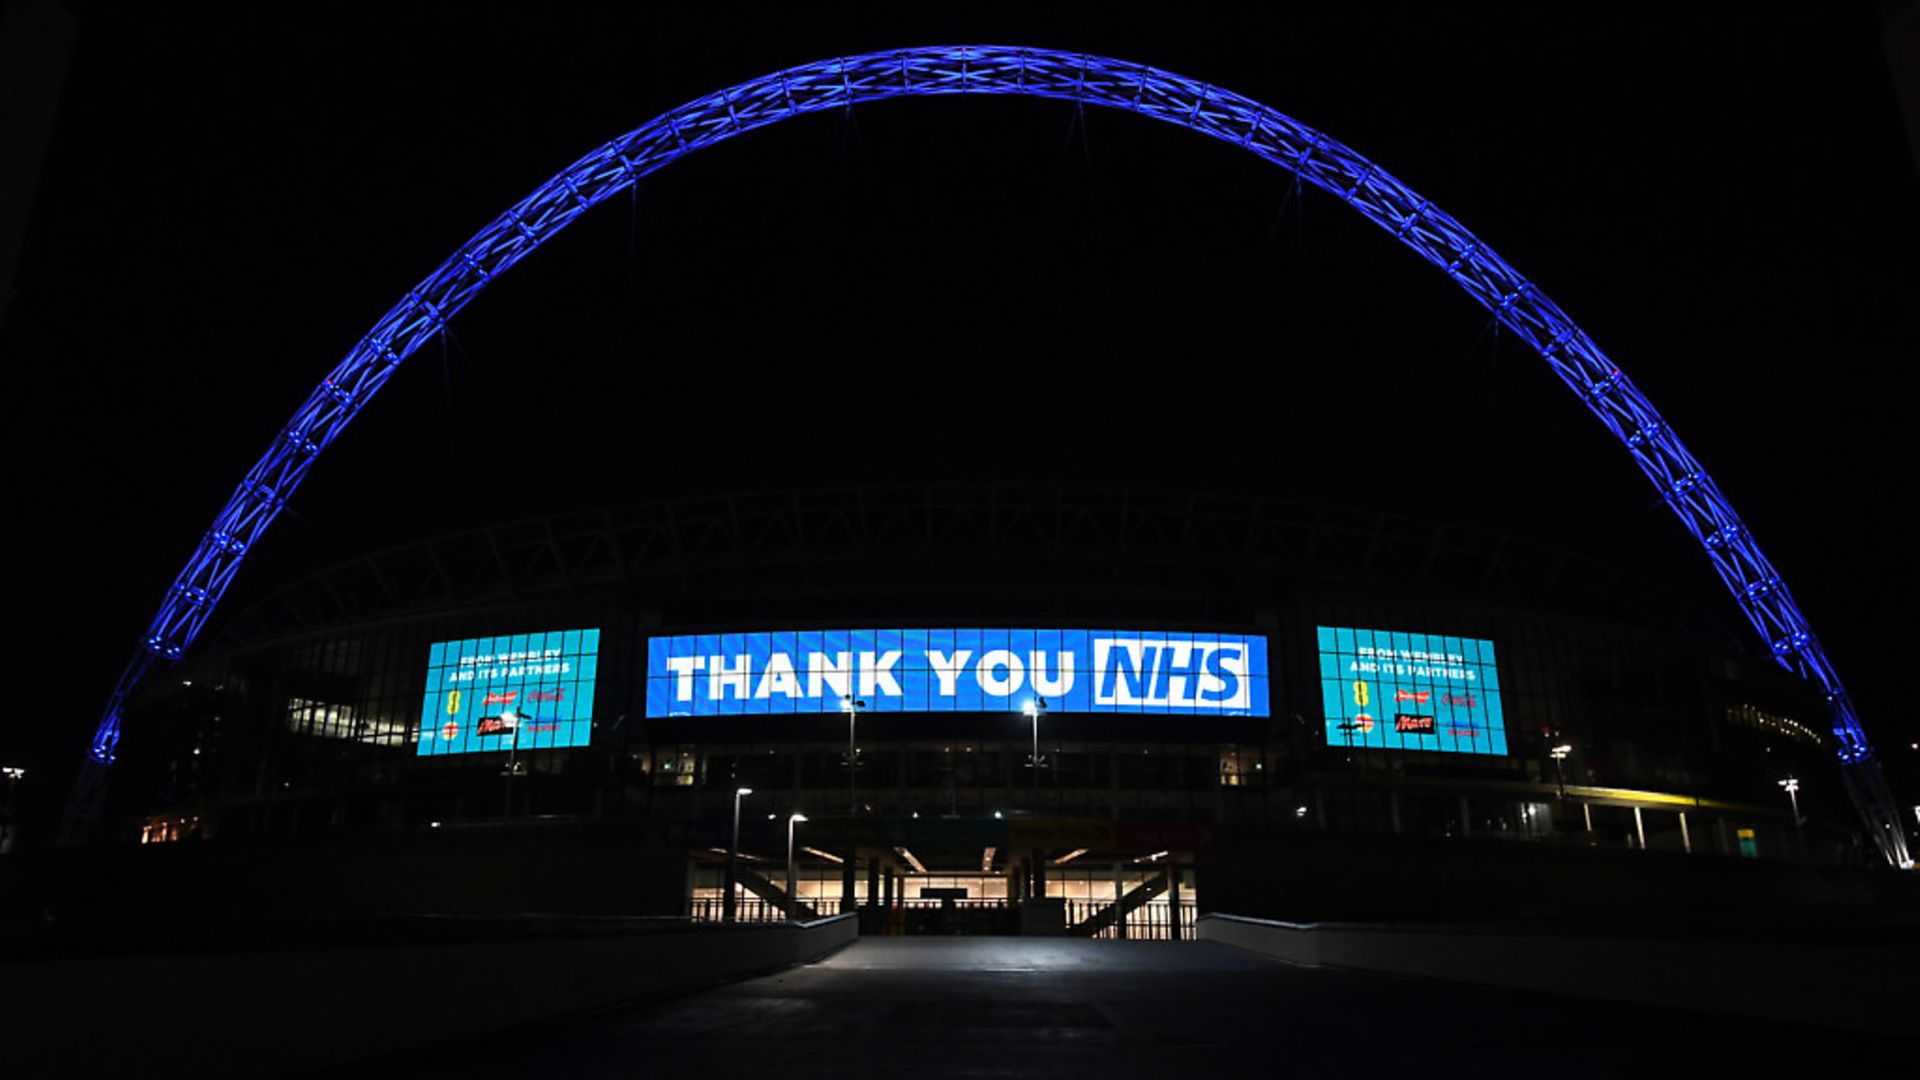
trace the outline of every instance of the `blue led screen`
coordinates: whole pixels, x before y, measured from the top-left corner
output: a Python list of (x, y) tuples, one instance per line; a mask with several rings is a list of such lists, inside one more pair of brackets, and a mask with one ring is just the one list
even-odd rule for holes
[(522, 750), (582, 746), (590, 744), (600, 630), (591, 628), (441, 642), (430, 647), (417, 757), (517, 748)]
[(1020, 712), (1035, 697), (1044, 698), (1049, 713), (1153, 713), (1267, 717), (1268, 672), (1265, 637), (1207, 633), (1029, 629), (855, 629), (693, 635), (652, 638), (648, 646), (647, 716), (658, 717), (840, 712), (846, 694), (865, 702), (864, 712)]
[(1503, 755), (1507, 753), (1500, 685), (1493, 643), (1489, 640), (1382, 630), (1321, 627), (1317, 630), (1326, 737), (1328, 745)]

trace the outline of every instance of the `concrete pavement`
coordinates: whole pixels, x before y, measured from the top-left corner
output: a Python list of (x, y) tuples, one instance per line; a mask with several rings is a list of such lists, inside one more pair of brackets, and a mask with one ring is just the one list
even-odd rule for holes
[[(1212, 943), (1158, 943), (1019, 938), (866, 938), (826, 960), (672, 999), (463, 1043), (338, 1074), (356, 1077), (749, 1077), (779, 1080), (897, 1076), (1177, 1078), (1193, 1075), (1348, 1077), (1435, 1076), (1542, 1077), (1756, 1076), (1835, 1070), (1851, 1077), (1912, 1074), (1911, 1048), (1895, 1041), (1804, 1026), (1669, 1011), (1391, 976), (1300, 967)], [(539, 987), (475, 987), (475, 993), (539, 993)]]

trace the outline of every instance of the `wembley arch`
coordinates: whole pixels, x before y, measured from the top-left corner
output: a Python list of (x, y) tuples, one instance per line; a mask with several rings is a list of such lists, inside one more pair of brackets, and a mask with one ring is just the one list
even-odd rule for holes
[(1014, 95), (1065, 100), (1131, 112), (1234, 144), (1339, 199), (1436, 267), (1535, 351), (1617, 440), (1692, 536), (1778, 663), (1817, 688), (1829, 706), (1839, 762), (1855, 805), (1885, 857), (1897, 866), (1913, 865), (1898, 813), (1845, 688), (1786, 586), (1718, 487), (1638, 388), (1551, 299), (1451, 216), (1357, 152), (1263, 104), (1204, 82), (1141, 64), (1098, 56), (1022, 47), (974, 45), (900, 49), (819, 61), (764, 75), (693, 100), (617, 137), (568, 166), (485, 226), (386, 312), (317, 386), (242, 479), (175, 580), (109, 696), (69, 807), (69, 827), (97, 816), (130, 695), (156, 667), (180, 658), (195, 640), (241, 566), (315, 462), (402, 364), (498, 277), (592, 208), (686, 154), (787, 118), (894, 98), (943, 95)]

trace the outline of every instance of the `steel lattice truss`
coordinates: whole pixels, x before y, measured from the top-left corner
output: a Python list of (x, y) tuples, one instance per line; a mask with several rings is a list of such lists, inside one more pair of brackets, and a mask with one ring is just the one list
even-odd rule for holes
[(405, 361), (490, 283), (593, 207), (688, 153), (790, 117), (899, 97), (965, 94), (1023, 95), (1101, 105), (1169, 122), (1243, 148), (1337, 197), (1443, 271), (1541, 356), (1623, 445), (1665, 502), (1700, 543), (1723, 582), (1780, 664), (1817, 686), (1830, 704), (1838, 754), (1857, 804), (1890, 861), (1910, 862), (1896, 812), (1845, 689), (1784, 583), (1717, 486), (1638, 388), (1554, 302), (1452, 217), (1350, 148), (1258, 102), (1196, 80), (1141, 65), (1097, 56), (1001, 46), (956, 46), (889, 51), (811, 63), (747, 81), (675, 108), (580, 158), (482, 229), (385, 314), (311, 394), (234, 492), (178, 577), (108, 700), (89, 754), (98, 767), (112, 762), (127, 697), (156, 663), (178, 659), (197, 636), (241, 565), (318, 457)]

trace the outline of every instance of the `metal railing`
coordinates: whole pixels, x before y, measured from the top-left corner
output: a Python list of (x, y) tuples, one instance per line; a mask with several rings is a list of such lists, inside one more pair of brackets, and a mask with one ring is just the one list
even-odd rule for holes
[[(780, 904), (760, 897), (737, 898), (734, 921), (741, 923), (771, 923), (787, 921), (789, 915)], [(724, 922), (724, 898), (716, 896), (690, 898), (689, 917), (696, 922)], [(840, 898), (810, 900), (802, 897), (799, 917), (805, 919), (831, 917), (848, 911)]]
[[(802, 918), (828, 917), (856, 910), (861, 916), (863, 934), (879, 936), (910, 935), (1014, 934), (1018, 932), (1018, 908), (1005, 899), (970, 899), (947, 901), (932, 899), (898, 899), (891, 905), (847, 905), (839, 898), (812, 900), (802, 899)], [(1121, 939), (1149, 941), (1194, 940), (1198, 907), (1191, 901), (1184, 901), (1175, 908), (1165, 903), (1146, 903), (1125, 914), (1125, 934), (1112, 925), (1085, 936), (1105, 940)], [(778, 904), (760, 897), (741, 898), (736, 902), (735, 922), (746, 924), (786, 922), (788, 913)], [(1069, 931), (1111, 907), (1107, 901), (1067, 900), (1065, 915)], [(723, 900), (719, 897), (697, 897), (690, 900), (689, 915), (694, 922), (723, 922)], [(1178, 917), (1179, 937), (1173, 935), (1173, 919)]]
[[(1118, 926), (1108, 926), (1086, 936), (1096, 939), (1113, 940), (1123, 937), (1127, 940), (1160, 941), (1176, 940), (1173, 933), (1174, 919), (1178, 918), (1179, 934), (1177, 940), (1190, 941), (1195, 939), (1197, 907), (1193, 901), (1182, 901), (1176, 907), (1163, 902), (1143, 904), (1124, 914), (1124, 936)], [(1066, 900), (1066, 919), (1069, 935), (1074, 929), (1112, 906), (1108, 901)]]

